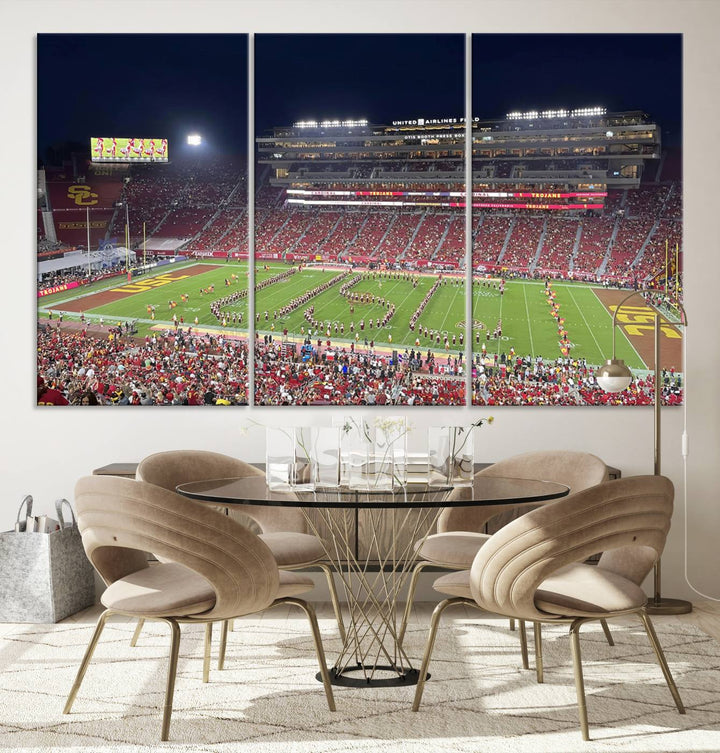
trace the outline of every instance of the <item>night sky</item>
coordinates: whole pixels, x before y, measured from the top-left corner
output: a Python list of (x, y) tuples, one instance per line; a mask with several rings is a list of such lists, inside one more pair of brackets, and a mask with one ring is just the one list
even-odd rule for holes
[(200, 132), (206, 141), (203, 151), (213, 153), (237, 154), (246, 152), (247, 132), (247, 35), (194, 35), (190, 34), (122, 35), (88, 35), (38, 35), (38, 156), (42, 157), (47, 146), (57, 142), (74, 141), (89, 145), (90, 136), (168, 138), (170, 160), (188, 151), (184, 143), (186, 135), (194, 130)]
[[(171, 159), (188, 152), (183, 137), (193, 130), (203, 134), (206, 154), (244, 154), (247, 140), (247, 39), (245, 35), (38, 35), (38, 156), (43, 157), (47, 146), (64, 140), (89, 144), (90, 135), (169, 138)], [(255, 40), (255, 134), (302, 119), (367, 118), (374, 124), (419, 117), (458, 117), (464, 112), (464, 35), (321, 35), (256, 35)], [(611, 111), (642, 108), (662, 126), (665, 145), (678, 145), (681, 137), (681, 35), (525, 35), (476, 35), (473, 40), (473, 114), (482, 118), (501, 117), (512, 110), (603, 105)]]
[(367, 118), (372, 123), (388, 125), (391, 121), (421, 117), (458, 117), (464, 115), (464, 35), (440, 35), (388, 34), (384, 35), (256, 35), (255, 42), (256, 103), (255, 116), (257, 135), (272, 126), (285, 125), (300, 120)]
[(474, 115), (482, 117), (501, 117), (514, 110), (526, 110), (604, 106), (611, 112), (643, 109), (662, 127), (664, 145), (680, 146), (682, 117), (682, 34), (577, 34), (561, 35), (520, 34), (515, 35), (481, 35), (473, 38), (473, 89)]

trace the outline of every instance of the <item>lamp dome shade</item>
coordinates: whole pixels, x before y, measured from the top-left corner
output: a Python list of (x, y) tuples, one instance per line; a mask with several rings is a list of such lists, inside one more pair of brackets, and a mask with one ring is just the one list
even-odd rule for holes
[(609, 359), (605, 363), (596, 373), (596, 378), (599, 385), (605, 392), (620, 392), (628, 388), (633, 378), (631, 372), (622, 359)]

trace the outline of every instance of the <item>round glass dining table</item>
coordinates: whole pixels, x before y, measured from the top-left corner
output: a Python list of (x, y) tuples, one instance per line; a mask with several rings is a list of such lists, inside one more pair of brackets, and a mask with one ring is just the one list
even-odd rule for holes
[(336, 685), (377, 686), (412, 685), (418, 681), (418, 673), (406, 653), (400, 639), (398, 603), (417, 560), (417, 551), (433, 530), (444, 507), (523, 505), (548, 502), (567, 495), (570, 488), (561, 484), (542, 480), (476, 476), (470, 486), (458, 487), (414, 484), (387, 489), (332, 487), (317, 487), (313, 489), (269, 489), (263, 476), (248, 477), (197, 481), (178, 485), (177, 492), (185, 497), (229, 508), (251, 505), (292, 506), (302, 510), (309, 529), (323, 544), (327, 559), (334, 567), (344, 590), (349, 620), (344, 643), (331, 671), (331, 682)]

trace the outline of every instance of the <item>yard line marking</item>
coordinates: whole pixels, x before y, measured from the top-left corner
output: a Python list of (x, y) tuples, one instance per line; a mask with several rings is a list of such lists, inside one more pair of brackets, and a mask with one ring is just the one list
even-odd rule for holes
[[(502, 319), (503, 306), (503, 302), (504, 296), (500, 296), (500, 304), (498, 314), (498, 320), (501, 321)], [(501, 338), (499, 336), (496, 340), (496, 352), (499, 357), (500, 353)]]
[[(480, 319), (478, 308), (483, 299), (495, 301), (495, 300), (499, 299), (498, 319), (502, 320), (503, 300), (504, 296), (498, 295), (492, 295), (488, 297), (481, 294), (483, 292), (479, 289), (473, 292), (475, 308), (473, 312), (473, 322), (470, 324), (474, 325), (474, 318)], [(496, 350), (499, 356), (501, 339), (495, 340), (496, 346)], [(485, 321), (485, 328), (482, 333), (486, 335), (490, 328), (488, 323)], [(473, 336), (474, 326), (470, 326), (470, 336)], [(474, 352), (481, 352), (474, 347)], [(489, 352), (486, 345), (486, 353), (490, 353)]]
[[(457, 290), (455, 290), (452, 301), (450, 306), (449, 306), (441, 325), (441, 331), (446, 331), (444, 327), (446, 321), (455, 303), (455, 299), (457, 296)], [(464, 297), (464, 289), (460, 289), (463, 290), (463, 295)]]
[(597, 339), (583, 312), (581, 307), (578, 305), (572, 291), (568, 286), (568, 291), (572, 300), (584, 322), (586, 327), (594, 341), (599, 352), (602, 359), (603, 352), (604, 352)]
[(527, 297), (527, 286), (523, 285), (524, 300), (525, 304), (528, 329), (529, 333), (531, 349), (531, 353), (535, 356), (534, 341), (533, 342), (531, 320)]

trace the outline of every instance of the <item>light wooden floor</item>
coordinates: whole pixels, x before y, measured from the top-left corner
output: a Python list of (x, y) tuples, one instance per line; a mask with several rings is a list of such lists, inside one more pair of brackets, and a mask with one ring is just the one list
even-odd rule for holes
[(672, 624), (673, 621), (678, 621), (695, 625), (720, 642), (720, 601), (701, 600), (693, 603), (693, 612), (687, 615), (673, 616), (657, 616), (652, 618), (654, 622), (662, 620), (664, 624)]

